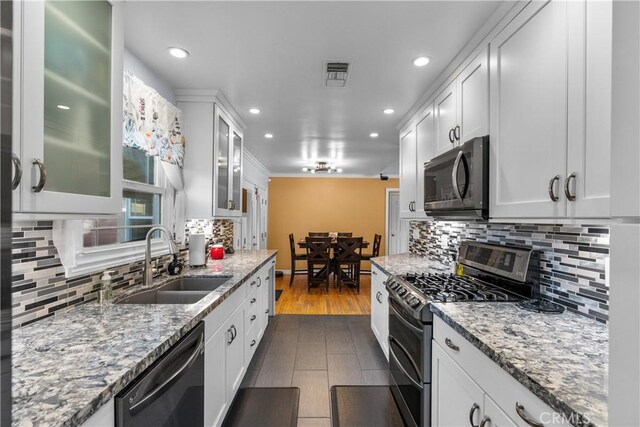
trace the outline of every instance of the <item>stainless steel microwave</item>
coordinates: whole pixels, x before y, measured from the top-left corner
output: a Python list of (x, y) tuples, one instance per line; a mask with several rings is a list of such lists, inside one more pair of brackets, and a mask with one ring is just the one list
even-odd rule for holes
[(489, 136), (474, 138), (449, 151), (438, 156), (424, 164), (424, 209), (427, 215), (435, 217), (463, 219), (481, 218), (488, 219), (489, 215)]

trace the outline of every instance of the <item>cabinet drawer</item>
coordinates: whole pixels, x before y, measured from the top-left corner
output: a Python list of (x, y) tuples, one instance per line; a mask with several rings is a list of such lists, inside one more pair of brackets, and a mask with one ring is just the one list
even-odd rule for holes
[(380, 284), (384, 286), (385, 283), (389, 276), (378, 267), (376, 265), (372, 264), (371, 269), (371, 274), (372, 280), (376, 281)]
[(244, 283), (223, 301), (219, 306), (215, 307), (213, 311), (204, 318), (205, 326), (205, 340), (208, 340), (214, 333), (231, 315), (242, 303), (246, 296), (247, 284)]
[(246, 309), (245, 311), (246, 315), (247, 335), (249, 335), (250, 331), (255, 325), (259, 323), (260, 316), (259, 311), (259, 307), (258, 303), (250, 304), (250, 298), (248, 298), (246, 304)]
[(251, 323), (254, 324), (249, 326), (248, 332), (245, 338), (245, 365), (248, 366), (258, 346), (260, 337), (259, 335), (260, 329), (256, 324), (257, 320)]
[[(435, 316), (433, 338), (455, 362), (459, 364), (466, 373), (477, 382), (480, 386), (504, 412), (506, 416), (520, 425), (526, 425), (525, 420), (517, 412), (545, 425), (562, 426), (570, 426), (568, 419), (562, 417), (503, 369), (452, 328), (439, 318)], [(520, 412), (516, 408), (517, 404), (521, 405)]]

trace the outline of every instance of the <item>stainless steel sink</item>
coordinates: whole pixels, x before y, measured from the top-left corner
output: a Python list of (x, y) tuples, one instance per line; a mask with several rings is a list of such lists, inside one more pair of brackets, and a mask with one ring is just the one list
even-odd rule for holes
[(139, 292), (116, 302), (116, 304), (192, 304), (202, 299), (212, 291), (224, 284), (232, 276), (220, 276), (216, 277), (181, 277), (170, 281), (158, 288)]
[(216, 289), (228, 281), (232, 276), (218, 276), (216, 277), (182, 277), (169, 281), (158, 289), (162, 291), (205, 291), (210, 292)]

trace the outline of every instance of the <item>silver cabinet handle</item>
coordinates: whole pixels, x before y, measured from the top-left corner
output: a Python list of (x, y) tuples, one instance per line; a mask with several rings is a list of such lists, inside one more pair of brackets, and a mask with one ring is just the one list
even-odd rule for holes
[(230, 336), (228, 340), (227, 339), (227, 344), (230, 345), (233, 341), (235, 338), (232, 328), (234, 327), (232, 326), (233, 327), (229, 328), (227, 332), (228, 332)]
[(549, 195), (550, 199), (554, 202), (558, 202), (558, 197), (555, 195), (554, 190), (554, 183), (560, 179), (560, 175), (556, 175), (549, 181), (548, 190)]
[(374, 269), (372, 272), (373, 275), (377, 275), (377, 273)]
[(17, 155), (14, 153), (12, 153), (12, 160), (14, 167), (15, 171), (14, 178), (13, 176), (11, 187), (12, 185), (12, 190), (14, 190), (19, 186), (22, 176), (22, 167), (21, 162)]
[(265, 314), (268, 314), (269, 313), (269, 309), (266, 309), (265, 312)]
[(459, 346), (458, 346), (452, 342), (453, 341), (448, 338), (445, 339), (445, 344), (450, 348), (455, 351), (460, 351), (460, 350)]
[(32, 164), (37, 166), (39, 170), (40, 176), (39, 181), (37, 185), (32, 187), (33, 192), (37, 193), (41, 192), (44, 187), (46, 183), (47, 178), (47, 174), (46, 169), (44, 163), (40, 160), (36, 158), (34, 158)]
[(256, 278), (258, 279), (258, 285), (256, 286), (260, 287), (262, 282), (262, 281), (261, 277)]
[(576, 172), (572, 172), (565, 180), (564, 185), (564, 191), (566, 196), (569, 201), (575, 201), (576, 199), (575, 195), (572, 195), (569, 188), (571, 180), (576, 178)]
[(463, 157), (463, 151), (459, 151), (456, 157), (453, 167), (452, 174), (451, 173), (454, 193), (457, 199), (463, 204), (463, 199), (458, 187), (459, 187), (457, 176), (457, 172), (459, 168), (460, 163)]
[(252, 347), (256, 345), (256, 341), (255, 339), (251, 341), (250, 346)]
[(478, 404), (474, 403), (470, 409), (469, 416), (469, 422), (471, 427), (479, 427), (474, 424), (473, 419), (476, 411), (480, 410), (478, 409), (480, 408)]
[(256, 285), (257, 282), (255, 280), (251, 282), (250, 286), (252, 286)]
[(382, 296), (381, 292), (378, 291), (376, 294), (376, 298), (379, 303), (382, 303), (381, 296)]
[(450, 143), (452, 143), (453, 144), (455, 140), (454, 137), (453, 132), (454, 134), (454, 129), (450, 129), (449, 134), (449, 139)]
[(250, 321), (254, 321), (256, 319), (256, 315), (252, 315), (252, 318), (251, 316)]
[(455, 139), (459, 141), (460, 141), (460, 126), (458, 125), (453, 129), (454, 133), (453, 134)]
[(256, 302), (256, 298), (252, 298), (250, 301), (251, 305), (252, 304)]
[(485, 427), (486, 424), (491, 422), (490, 418), (486, 416), (481, 420), (479, 427)]
[(526, 413), (525, 408), (525, 407), (517, 402), (516, 403), (515, 407), (517, 413), (522, 420), (527, 424), (532, 427), (544, 427), (544, 424), (533, 419)]

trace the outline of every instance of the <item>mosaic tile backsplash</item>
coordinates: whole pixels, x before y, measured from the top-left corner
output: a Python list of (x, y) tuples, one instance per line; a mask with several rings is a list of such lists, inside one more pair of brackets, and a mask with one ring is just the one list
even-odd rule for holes
[(221, 243), (225, 248), (233, 246), (234, 232), (234, 228), (233, 221), (222, 219), (190, 219), (185, 222), (185, 241), (188, 242), (189, 238), (189, 234), (204, 233), (207, 241), (207, 245), (217, 243)]
[[(13, 225), (12, 248), (12, 323), (14, 328), (23, 326), (44, 318), (54, 315), (64, 309), (95, 300), (101, 284), (100, 279), (102, 272), (66, 279), (64, 270), (53, 242), (52, 231), (53, 221), (15, 221)], [(133, 263), (109, 269), (116, 272), (112, 277), (113, 288), (118, 289), (142, 283), (143, 261)], [(206, 229), (211, 240), (219, 240), (233, 242), (233, 222), (225, 220), (209, 220), (210, 227)], [(164, 274), (172, 256), (165, 256), (157, 259), (158, 274)], [(188, 262), (188, 250), (182, 250), (180, 256), (184, 264)]]
[(591, 225), (503, 224), (474, 221), (413, 221), (410, 227), (410, 251), (448, 264), (457, 253), (461, 240), (472, 240), (489, 243), (520, 245), (528, 246), (540, 251), (541, 277), (541, 292), (544, 297), (564, 306), (568, 309), (595, 319), (604, 323), (608, 323), (609, 299), (609, 290), (606, 278), (606, 272), (609, 255), (609, 228), (605, 226)]

